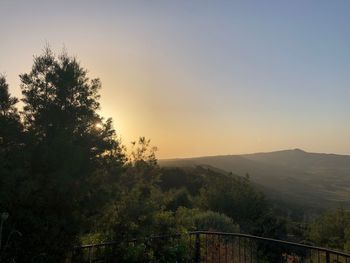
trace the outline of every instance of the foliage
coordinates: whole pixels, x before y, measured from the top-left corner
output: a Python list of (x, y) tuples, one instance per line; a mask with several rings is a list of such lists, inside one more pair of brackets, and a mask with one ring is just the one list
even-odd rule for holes
[(192, 208), (194, 204), (193, 203), (193, 198), (190, 194), (186, 188), (181, 188), (179, 189), (174, 189), (167, 191), (169, 192), (164, 193), (165, 198), (166, 209), (172, 211), (176, 211), (179, 207), (183, 207)]
[(346, 211), (343, 209), (339, 209), (332, 212), (328, 212), (313, 222), (309, 227), (309, 240), (317, 244), (318, 245), (341, 250), (350, 251), (350, 211)]
[(285, 229), (284, 222), (272, 214), (271, 208), (261, 192), (257, 191), (252, 185), (249, 180), (249, 177), (230, 177), (223, 175), (218, 175), (216, 176), (208, 177), (206, 183), (201, 192), (200, 204), (203, 209), (207, 209), (225, 214), (230, 217), (238, 223), (244, 232), (251, 233), (256, 235), (283, 238), (285, 235)]
[(183, 227), (187, 230), (205, 230), (214, 231), (229, 232), (233, 233), (235, 232), (239, 232), (239, 225), (235, 224), (233, 220), (229, 217), (223, 214), (218, 213), (211, 211), (202, 211), (198, 209), (189, 209), (181, 207), (175, 212), (175, 218), (178, 225)]

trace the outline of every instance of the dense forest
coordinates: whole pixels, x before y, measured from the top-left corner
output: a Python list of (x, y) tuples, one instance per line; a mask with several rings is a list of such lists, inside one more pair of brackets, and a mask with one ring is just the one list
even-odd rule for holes
[[(195, 230), (210, 230), (247, 233), (260, 236), (296, 241), (350, 251), (350, 212), (343, 209), (322, 212), (312, 219), (305, 220), (299, 207), (288, 207), (297, 216), (291, 217), (284, 209), (287, 203), (273, 203), (250, 179), (250, 175), (240, 176), (202, 165), (191, 167), (159, 167), (156, 156), (156, 149), (147, 138), (141, 137), (128, 147), (122, 143), (111, 119), (104, 119), (98, 112), (100, 108), (99, 99), (100, 79), (89, 79), (86, 69), (81, 66), (77, 59), (64, 53), (56, 55), (47, 47), (42, 54), (35, 57), (31, 71), (20, 75), (21, 100), (11, 96), (5, 76), (0, 76), (0, 205), (2, 232), (0, 247), (1, 262), (65, 262), (69, 250), (75, 245), (95, 243), (114, 240), (122, 242), (128, 239), (145, 237), (157, 234), (172, 234)], [(142, 262), (141, 257), (145, 257), (141, 249), (122, 253), (120, 262)]]

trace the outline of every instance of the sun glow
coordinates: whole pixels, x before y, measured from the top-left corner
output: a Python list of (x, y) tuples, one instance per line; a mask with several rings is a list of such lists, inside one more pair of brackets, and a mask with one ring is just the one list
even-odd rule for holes
[(103, 127), (102, 123), (98, 122), (100, 123), (96, 123), (94, 126), (95, 129), (97, 130), (101, 130)]

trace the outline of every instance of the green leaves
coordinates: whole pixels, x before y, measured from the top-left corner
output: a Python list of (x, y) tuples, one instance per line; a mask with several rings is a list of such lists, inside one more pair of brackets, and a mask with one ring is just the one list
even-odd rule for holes
[(332, 212), (328, 212), (316, 220), (310, 225), (308, 239), (318, 245), (341, 250), (350, 251), (350, 212), (343, 209), (339, 209)]

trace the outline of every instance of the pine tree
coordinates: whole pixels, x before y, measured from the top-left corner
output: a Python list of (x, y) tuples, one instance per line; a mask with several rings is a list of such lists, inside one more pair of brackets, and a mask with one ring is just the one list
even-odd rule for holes
[(52, 262), (59, 262), (66, 257), (65, 252), (75, 243), (79, 242), (77, 237), (84, 229), (86, 218), (100, 212), (101, 203), (106, 202), (113, 189), (106, 188), (106, 181), (112, 182), (122, 167), (124, 159), (119, 141), (116, 138), (116, 133), (112, 126), (111, 118), (105, 121), (97, 112), (100, 106), (98, 92), (101, 86), (99, 79), (90, 80), (87, 76), (87, 72), (79, 63), (76, 58), (71, 57), (64, 53), (57, 56), (47, 47), (43, 54), (34, 58), (34, 63), (32, 69), (29, 73), (20, 75), (24, 106), (22, 114), (28, 137), (27, 148), (29, 155), (30, 176), (27, 182), (28, 187), (23, 192), (27, 193), (26, 199), (22, 201), (22, 217), (17, 217), (18, 221), (23, 222), (19, 227), (27, 239), (28, 259), (36, 255), (45, 255), (46, 260)]

